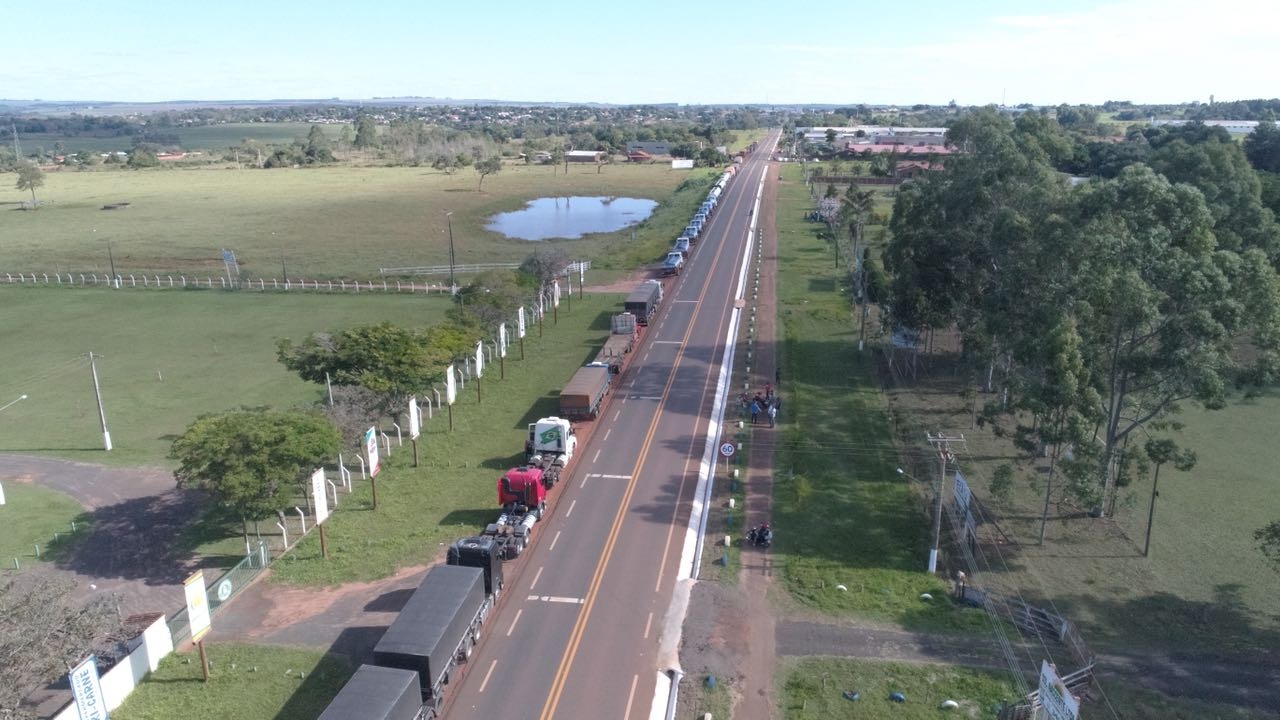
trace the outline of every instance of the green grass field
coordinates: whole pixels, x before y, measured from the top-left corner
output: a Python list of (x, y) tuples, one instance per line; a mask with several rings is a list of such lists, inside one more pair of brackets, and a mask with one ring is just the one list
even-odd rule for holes
[[(778, 201), (779, 265), (778, 291), (783, 403), (780, 415), (783, 437), (775, 457), (774, 514), (781, 535), (775, 551), (782, 558), (785, 587), (803, 604), (828, 612), (856, 614), (896, 622), (915, 629), (984, 629), (988, 621), (981, 612), (957, 610), (943, 600), (924, 604), (918, 597), (925, 592), (945, 598), (945, 586), (925, 571), (928, 521), (906, 480), (895, 472), (897, 458), (880, 395), (872, 378), (868, 355), (857, 352), (857, 331), (842, 284), (848, 280), (835, 267), (830, 245), (816, 236), (821, 226), (803, 219), (811, 204), (796, 165), (784, 166)], [(835, 589), (837, 583), (847, 586), (847, 593)]]
[[(219, 291), (148, 291), (83, 289), (0, 288), (0, 338), (0, 398), (26, 394), (30, 397), (0, 414), (3, 429), (0, 452), (50, 454), (82, 461), (122, 465), (163, 465), (171, 443), (198, 415), (248, 405), (286, 407), (319, 399), (320, 390), (286, 370), (275, 358), (275, 340), (284, 336), (299, 340), (310, 332), (385, 320), (409, 326), (424, 326), (441, 318), (449, 303), (447, 296), (278, 294), (226, 293)], [(90, 351), (102, 356), (98, 368), (108, 426), (116, 449), (109, 453), (102, 450), (99, 422), (86, 355)]]
[[(446, 419), (438, 415), (426, 424), (420, 442), (421, 468), (412, 469), (410, 444), (395, 450), (386, 468), (378, 477), (379, 510), (372, 511), (370, 482), (359, 482), (355, 460), (357, 491), (340, 502), (340, 508), (326, 524), (329, 560), (321, 558), (318, 537), (314, 532), (275, 565), (271, 580), (286, 584), (327, 585), (386, 577), (401, 567), (435, 561), (451, 541), (480, 531), (496, 517), (495, 479), (503, 471), (521, 461), (527, 423), (556, 413), (558, 390), (580, 365), (593, 358), (609, 329), (609, 316), (621, 310), (621, 297), (589, 294), (584, 300), (574, 300), (571, 313), (562, 302), (559, 326), (552, 327), (550, 317), (541, 340), (535, 326), (526, 339), (526, 360), (520, 361), (517, 346), (506, 364), (506, 380), (499, 380), (499, 367), (488, 365), (481, 389), (483, 402), (477, 403), (473, 385), (461, 389), (454, 410), (454, 432), (449, 433)], [(231, 524), (228, 535), (235, 536), (239, 525)]]
[[(1016, 700), (1017, 694), (1013, 684), (1002, 676), (986, 672), (948, 666), (887, 663), (831, 658), (785, 659), (780, 672), (782, 691), (782, 716), (788, 720), (837, 720), (842, 719), (877, 720), (918, 720), (941, 717), (990, 718), (995, 716), (994, 709), (1002, 700)], [(938, 706), (948, 698), (960, 704), (959, 710), (945, 711)], [(902, 703), (893, 702), (888, 698), (891, 692), (901, 692), (907, 700)], [(845, 698), (843, 692), (859, 693), (860, 698), (854, 702)]]
[[(1280, 426), (1280, 397), (1270, 396), (1247, 401), (1219, 412), (1188, 411), (1179, 418), (1187, 427), (1176, 439), (1197, 452), (1200, 461), (1190, 473), (1181, 473), (1167, 466), (1162, 470), (1150, 558), (1141, 557), (1150, 491), (1150, 477), (1124, 489), (1116, 517), (1106, 522), (1076, 516), (1069, 519), (1070, 507), (1053, 508), (1045, 546), (1036, 546), (1043, 481), (1031, 483), (1029, 471), (1020, 471), (1009, 503), (992, 503), (999, 514), (1000, 529), (1020, 544), (1003, 550), (1009, 570), (988, 580), (1001, 586), (1018, 588), (1030, 598), (1047, 598), (1082, 627), (1086, 640), (1100, 648), (1207, 649), (1224, 652), (1266, 651), (1280, 645), (1280, 574), (1268, 566), (1252, 540), (1254, 530), (1280, 516), (1280, 497), (1268, 466), (1257, 455)], [(1017, 459), (1010, 446), (987, 432), (968, 429), (970, 401), (934, 389), (911, 403), (928, 402), (931, 427), (963, 428), (969, 441), (960, 464), (984, 497), (994, 466)]]
[[(51, 172), (37, 196), (46, 204), (36, 212), (19, 212), (10, 204), (30, 199), (10, 184), (0, 189), (0, 268), (9, 272), (109, 272), (108, 239), (117, 273), (220, 275), (220, 248), (234, 249), (246, 277), (280, 278), (285, 271), (291, 278), (377, 278), (379, 268), (448, 264), (448, 211), (452, 211), (456, 263), (519, 262), (535, 249), (552, 243), (576, 258), (592, 259), (605, 267), (628, 272), (636, 264), (657, 261), (703, 200), (710, 181), (695, 183), (685, 192), (674, 192), (688, 178), (708, 179), (712, 170), (678, 171), (659, 165), (643, 165), (571, 166), (566, 176), (562, 167), (508, 164), (500, 174), (486, 178), (483, 192), (477, 192), (478, 173), (467, 168), (451, 175), (425, 168), (354, 167), (346, 164), (311, 169), (239, 170), (223, 167), (137, 171)], [(483, 229), (488, 216), (514, 209), (540, 196), (605, 195), (650, 198), (661, 203), (653, 215), (637, 227), (634, 243), (630, 229), (573, 240), (534, 242), (509, 239)], [(130, 202), (127, 208), (103, 211), (103, 205)]]
[(227, 644), (206, 644), (211, 667), (209, 683), (202, 682), (198, 652), (174, 654), (165, 659), (111, 716), (123, 720), (171, 720), (176, 717), (191, 720), (243, 720), (249, 718), (281, 720), (315, 720), (353, 672), (342, 658), (314, 651), (280, 647)]
[[(290, 144), (294, 139), (305, 139), (311, 128), (310, 123), (288, 122), (284, 123), (231, 123), (192, 127), (158, 128), (158, 133), (178, 135), (182, 149), (188, 151), (198, 150), (216, 153), (219, 157), (226, 149), (240, 144), (242, 140), (250, 139), (266, 145)], [(94, 152), (127, 151), (132, 147), (132, 135), (102, 137), (45, 133), (24, 134), (20, 138), (24, 148), (42, 148), (51, 152), (60, 141), (65, 152), (90, 151)], [(340, 136), (342, 125), (325, 124), (319, 126), (332, 141)]]
[(55, 542), (55, 533), (59, 542), (69, 541), (71, 530), (70, 523), (84, 512), (79, 503), (61, 492), (6, 477), (0, 477), (6, 501), (0, 508), (0, 524), (4, 529), (0, 534), (0, 562), (7, 568), (12, 568), (12, 558), (17, 558), (24, 564), (37, 559), (33, 545), (39, 545), (42, 558), (46, 556), (51, 544)]

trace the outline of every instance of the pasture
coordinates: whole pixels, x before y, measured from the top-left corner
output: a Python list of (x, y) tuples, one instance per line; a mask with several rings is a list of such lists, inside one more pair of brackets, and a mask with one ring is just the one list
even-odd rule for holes
[[(705, 196), (711, 170), (675, 171), (664, 165), (590, 165), (544, 166), (512, 164), (485, 180), (483, 193), (477, 190), (479, 175), (471, 168), (448, 174), (427, 168), (330, 166), (318, 168), (261, 170), (220, 167), (50, 172), (37, 195), (45, 204), (35, 213), (15, 209), (28, 196), (10, 185), (0, 188), (0, 270), (11, 272), (108, 273), (111, 257), (119, 274), (208, 275), (221, 274), (220, 248), (235, 250), (244, 276), (258, 278), (377, 278), (380, 268), (448, 264), (450, 213), (457, 264), (520, 261), (538, 247), (558, 246), (575, 258), (592, 260), (618, 271), (629, 271), (637, 263), (656, 262)], [(631, 196), (659, 201), (655, 214), (636, 228), (633, 242), (631, 229), (579, 239), (536, 242), (508, 239), (484, 229), (486, 218), (495, 213), (517, 209), (536, 197), (576, 195)], [(676, 188), (693, 177), (682, 193)], [(104, 205), (129, 204), (105, 211)]]
[[(284, 336), (299, 340), (310, 332), (386, 320), (408, 326), (426, 326), (440, 319), (449, 305), (448, 296), (283, 294), (227, 293), (222, 291), (130, 290), (0, 287), (0, 367), (0, 398), (30, 397), (0, 414), (4, 429), (0, 452), (48, 454), (80, 461), (122, 465), (164, 465), (171, 442), (199, 415), (248, 405), (285, 407), (319, 400), (320, 390), (289, 372), (275, 358), (275, 340)], [(116, 449), (103, 452), (99, 421), (86, 354), (91, 351), (100, 356), (98, 370), (107, 422)]]
[[(969, 718), (994, 718), (993, 708), (1004, 700), (1014, 700), (1017, 696), (1013, 683), (1000, 674), (951, 666), (896, 663), (815, 657), (801, 659), (787, 658), (780, 673), (782, 680), (782, 717), (791, 720), (879, 719), (912, 720), (949, 716), (938, 707), (945, 700), (954, 700), (960, 707), (950, 713)], [(900, 692), (906, 699), (902, 702), (892, 702), (889, 697), (892, 692)], [(846, 692), (858, 694), (858, 700), (850, 700), (844, 696)]]
[[(204, 151), (218, 157), (229, 148), (238, 145), (247, 138), (264, 145), (286, 145), (297, 139), (305, 140), (312, 124), (300, 122), (276, 123), (229, 123), (190, 127), (156, 128), (156, 132), (175, 135), (180, 139), (182, 149), (186, 151)], [(105, 152), (130, 150), (133, 143), (133, 135), (72, 135), (56, 133), (22, 133), (20, 139), (25, 148), (43, 148), (51, 152), (58, 142), (66, 152)], [(342, 124), (322, 124), (320, 129), (333, 141), (340, 137)]]

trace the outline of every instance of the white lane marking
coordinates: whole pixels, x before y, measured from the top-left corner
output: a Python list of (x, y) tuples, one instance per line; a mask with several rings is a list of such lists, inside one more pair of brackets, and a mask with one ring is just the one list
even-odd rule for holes
[(699, 301), (693, 300), (676, 300), (672, 302), (681, 303), (693, 303), (695, 304)]
[(580, 484), (580, 489), (585, 487), (587, 480), (592, 476), (589, 474), (585, 475), (584, 475), (582, 482)]
[(655, 401), (660, 401), (663, 399), (658, 396), (630, 396), (638, 400)]
[(616, 411), (615, 410), (615, 414), (612, 420), (614, 422), (618, 421), (617, 420), (620, 415), (620, 409)]
[(533, 580), (530, 586), (531, 591), (536, 586), (540, 578), (544, 568), (543, 566), (540, 566), (537, 571)]
[(549, 548), (549, 551), (553, 551), (557, 543), (562, 531), (557, 531), (557, 532)]
[[(649, 612), (645, 628), (643, 638), (647, 639), (649, 636), (653, 617), (653, 613)], [(517, 618), (518, 620), (519, 615), (518, 613)]]
[(674, 341), (654, 340), (651, 344), (664, 344), (681, 345), (683, 341)]
[(494, 659), (485, 675), (479, 690), (480, 693), (483, 693), (486, 687), (492, 673), (496, 665), (497, 659)]
[(605, 479), (611, 479), (630, 480), (632, 476), (630, 475), (601, 474), (598, 476)]
[(611, 432), (612, 428), (610, 428), (610, 429), (606, 431), (606, 433), (603, 438), (604, 441), (607, 441)]
[(602, 451), (602, 449), (598, 449), (594, 456), (593, 457), (591, 462), (594, 464), (598, 459)]
[(647, 362), (649, 355), (649, 353), (648, 350), (642, 359), (642, 362)]
[(527, 598), (528, 601), (538, 601), (555, 603), (574, 604), (584, 604), (585, 600), (582, 598), (578, 598), (558, 596), (551, 596), (531, 594)]
[(629, 716), (634, 697), (639, 675), (634, 675), (631, 685), (623, 718), (623, 720), (629, 720)]
[(566, 518), (571, 516), (573, 510), (576, 505), (576, 499), (571, 502), (570, 507), (566, 513)]
[[(507, 638), (511, 636), (515, 628), (518, 623), (523, 611), (523, 608), (520, 608), (517, 613), (511, 624), (511, 625), (506, 634)], [(652, 616), (650, 614), (650, 619)]]
[(627, 396), (624, 396), (622, 401), (620, 402), (624, 405), (627, 401)]

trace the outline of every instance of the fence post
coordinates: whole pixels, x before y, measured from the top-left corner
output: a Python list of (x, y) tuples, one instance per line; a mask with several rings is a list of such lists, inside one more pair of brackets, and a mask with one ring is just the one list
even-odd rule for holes
[(284, 550), (287, 550), (289, 546), (286, 526), (277, 521), (276, 526), (281, 530)]
[[(44, 282), (47, 286), (48, 282), (48, 277), (47, 272), (43, 274), (44, 280)], [(59, 277), (59, 284), (60, 282), (60, 275)]]
[(301, 531), (300, 535), (305, 535), (306, 529), (305, 514), (299, 507), (295, 506), (295, 510), (298, 514), (300, 519)]
[(357, 456), (360, 463), (361, 469), (361, 476), (362, 480), (367, 478), (364, 456), (361, 454)]
[[(60, 273), (57, 273), (56, 276), (58, 284), (62, 284)], [(47, 275), (46, 277), (46, 282), (47, 280)]]
[(330, 486), (333, 506), (335, 510), (338, 504), (337, 489), (336, 484), (331, 480), (326, 479), (327, 484)]
[(397, 433), (397, 447), (402, 447), (403, 444), (402, 439), (402, 432), (401, 428), (397, 423), (393, 423)]
[(391, 447), (389, 441), (389, 436), (384, 432), (380, 432), (384, 444), (384, 448), (388, 458), (391, 456)]

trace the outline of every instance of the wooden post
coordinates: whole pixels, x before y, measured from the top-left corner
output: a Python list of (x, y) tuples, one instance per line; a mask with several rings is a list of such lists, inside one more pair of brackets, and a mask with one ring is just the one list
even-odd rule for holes
[(453, 419), (452, 404), (447, 404), (448, 409), (449, 431), (452, 432), (453, 428)]
[(523, 361), (525, 358), (525, 347), (524, 336), (520, 337), (520, 342), (521, 360)]
[(481, 378), (478, 374), (475, 379), (475, 384), (477, 395), (477, 404), (481, 403)]
[(196, 643), (199, 651), (199, 653), (203, 680), (206, 684), (209, 680), (209, 671), (207, 657), (203, 640), (201, 640)]
[(500, 354), (500, 380), (505, 380), (505, 357)]
[(371, 486), (372, 492), (372, 500), (373, 510), (377, 511), (378, 505), (378, 498), (376, 486), (376, 476), (370, 475)]
[(323, 523), (318, 526), (319, 538), (322, 554), (322, 558), (327, 560), (328, 556), (326, 538)]
[(411, 442), (413, 450), (413, 460), (414, 466), (416, 469), (419, 465), (419, 460), (418, 443), (417, 438), (412, 438)]

